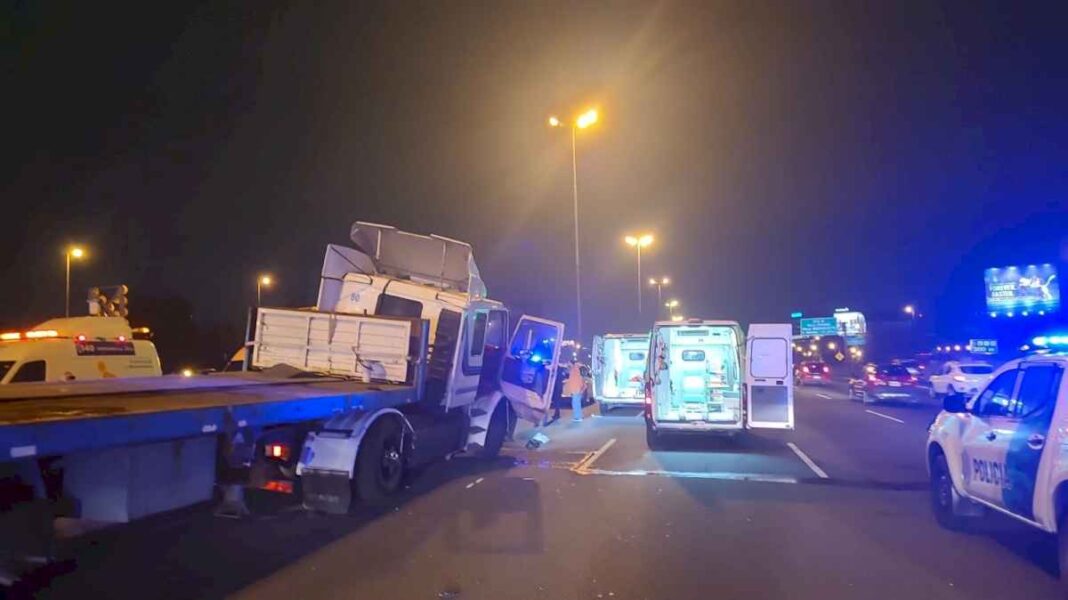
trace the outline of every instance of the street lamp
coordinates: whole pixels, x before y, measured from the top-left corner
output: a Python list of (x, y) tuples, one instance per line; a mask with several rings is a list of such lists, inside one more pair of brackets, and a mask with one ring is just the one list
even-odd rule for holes
[(650, 286), (655, 286), (657, 290), (657, 301), (658, 305), (663, 302), (662, 297), (662, 287), (670, 285), (671, 281), (670, 281), (669, 277), (665, 276), (660, 278), (650, 278), (649, 282)]
[(625, 244), (637, 249), (637, 277), (638, 305), (639, 315), (642, 311), (642, 286), (641, 263), (641, 256), (642, 248), (647, 247), (652, 244), (654, 237), (650, 234), (642, 234), (638, 236), (628, 235), (624, 237)]
[(914, 317), (916, 312), (915, 307), (911, 304), (904, 306), (903, 311), (904, 313)]
[(85, 257), (85, 250), (81, 247), (76, 245), (68, 247), (65, 253), (65, 316), (70, 317), (70, 277), (71, 259), (81, 259)]
[[(576, 340), (582, 340), (581, 276), (579, 242), (579, 207), (577, 177), (577, 153), (576, 134), (578, 129), (585, 129), (597, 122), (598, 114), (595, 109), (590, 109), (576, 117), (570, 128), (571, 133), (573, 184), (574, 239), (575, 280), (576, 284), (576, 327), (577, 331)], [(564, 127), (565, 123), (555, 116), (550, 116), (548, 120), (549, 126), (555, 128)]]
[(257, 277), (257, 305), (258, 307), (261, 303), (262, 288), (269, 288), (273, 283), (272, 277), (268, 274), (263, 274)]
[(672, 299), (664, 303), (664, 306), (668, 308), (670, 316), (674, 316), (674, 309), (679, 306), (679, 301), (676, 299)]
[(670, 319), (673, 322), (681, 322), (685, 319), (683, 315), (672, 315)]

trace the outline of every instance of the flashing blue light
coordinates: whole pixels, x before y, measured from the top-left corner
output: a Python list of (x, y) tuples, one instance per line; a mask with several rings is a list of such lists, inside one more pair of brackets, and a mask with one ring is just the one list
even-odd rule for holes
[(1040, 316), (1044, 316), (1046, 314), (1044, 310), (1041, 310), (1037, 312)]
[(1012, 316), (1013, 318), (1014, 314), (1012, 311), (1010, 311), (1006, 313), (1006, 316), (1011, 318)]
[(1057, 335), (1041, 336), (1037, 336), (1032, 339), (1032, 345), (1038, 347), (1049, 347), (1068, 346), (1068, 335), (1062, 334), (1055, 334)]
[(535, 353), (530, 356), (530, 361), (533, 362), (541, 362), (542, 358), (540, 354)]
[(1022, 311), (1021, 315), (1024, 316), (1029, 316), (1029, 311), (1025, 311), (1027, 310), (1023, 311)]
[(990, 312), (990, 316), (991, 318), (995, 318), (997, 317), (997, 313), (995, 312)]

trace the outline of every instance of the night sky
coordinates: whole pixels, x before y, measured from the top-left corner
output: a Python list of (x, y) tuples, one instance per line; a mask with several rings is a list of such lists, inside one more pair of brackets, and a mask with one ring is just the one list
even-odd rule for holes
[(243, 327), (244, 308), (255, 299), (255, 273), (269, 270), (280, 282), (264, 302), (283, 306), (314, 303), (324, 244), (346, 243), (350, 222), (364, 220), (471, 241), (491, 295), (523, 310), (574, 322), (570, 148), (567, 134), (545, 126), (549, 113), (570, 117), (589, 105), (601, 108), (601, 121), (580, 135), (578, 150), (587, 333), (639, 329), (652, 319), (636, 315), (635, 256), (622, 242), (623, 234), (651, 231), (658, 240), (644, 255), (645, 275), (672, 275), (685, 315), (782, 321), (792, 309), (825, 314), (838, 305), (884, 314), (917, 302), (945, 329), (958, 328), (982, 302), (982, 267), (1068, 259), (1063, 237), (1068, 230), (1068, 38), (1055, 3), (794, 2), (742, 3), (510, 2), (401, 3), (239, 2), (177, 8), (158, 3), (13, 2), (4, 9), (4, 139), (0, 325), (24, 325), (62, 312), (63, 245), (74, 240), (90, 247), (90, 261), (74, 266), (75, 301), (93, 284), (129, 283), (135, 323), (140, 299), (185, 298), (199, 326)]

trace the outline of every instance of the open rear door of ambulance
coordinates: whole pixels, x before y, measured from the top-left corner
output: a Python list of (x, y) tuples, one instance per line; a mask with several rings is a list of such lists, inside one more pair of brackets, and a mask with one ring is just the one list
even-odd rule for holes
[(563, 339), (564, 327), (561, 323), (524, 315), (519, 320), (503, 360), (501, 376), (501, 391), (510, 400), (518, 416), (535, 424), (541, 424), (550, 410), (556, 380), (560, 354), (560, 344)]
[(747, 333), (745, 361), (746, 407), (746, 426), (752, 428), (794, 429), (794, 417), (792, 363), (792, 326), (788, 324), (751, 324)]

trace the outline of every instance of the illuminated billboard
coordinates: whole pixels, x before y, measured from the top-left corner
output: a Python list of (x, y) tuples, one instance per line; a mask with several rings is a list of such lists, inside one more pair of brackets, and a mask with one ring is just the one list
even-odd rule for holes
[(1060, 295), (1056, 269), (1052, 264), (1046, 263), (1039, 265), (1029, 265), (1025, 267), (1012, 266), (1008, 267), (987, 269), (984, 273), (987, 309), (991, 317), (1044, 315), (1060, 309)]

